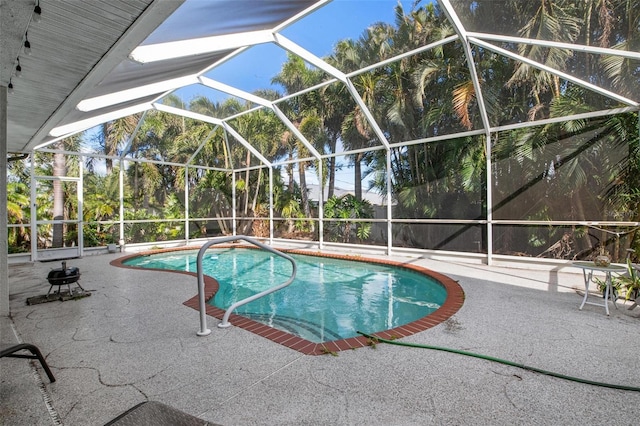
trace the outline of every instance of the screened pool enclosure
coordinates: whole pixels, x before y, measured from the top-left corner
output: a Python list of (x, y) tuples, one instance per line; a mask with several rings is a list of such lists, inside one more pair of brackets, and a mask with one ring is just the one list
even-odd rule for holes
[[(17, 78), (13, 70), (7, 101), (8, 253), (30, 253), (33, 260), (83, 254), (89, 247), (182, 244), (222, 235), (243, 234), (275, 241), (307, 241), (320, 248), (333, 244), (377, 247), (386, 252), (408, 250), (457, 252), (487, 260), (505, 256), (559, 259), (590, 259), (606, 250), (617, 261), (638, 245), (640, 186), (639, 118), (640, 92), (640, 1), (422, 1), (414, 5), (412, 1), (188, 1), (174, 3), (157, 25), (141, 25), (136, 43), (130, 41), (136, 27), (123, 24), (114, 45), (31, 131), (25, 123), (38, 100), (22, 85), (32, 64), (55, 76), (57, 63), (39, 64), (35, 46), (53, 35), (46, 19), (59, 19), (55, 9), (69, 6), (42, 1), (41, 22), (28, 21), (28, 35), (33, 55), (18, 54), (24, 78)], [(141, 10), (133, 22), (149, 19), (153, 0), (134, 2)], [(109, 8), (127, 10), (127, 2), (114, 2)]]

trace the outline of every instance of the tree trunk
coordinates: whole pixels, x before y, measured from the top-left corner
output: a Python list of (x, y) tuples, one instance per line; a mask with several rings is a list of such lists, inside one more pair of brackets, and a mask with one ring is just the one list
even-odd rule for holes
[(256, 184), (255, 191), (252, 201), (251, 206), (252, 204), (252, 210), (254, 214), (254, 218), (256, 216), (255, 212), (257, 207), (258, 197), (259, 199), (260, 186), (262, 178), (262, 168), (258, 168), (258, 176)]
[(293, 159), (293, 154), (291, 150), (290, 149), (288, 157), (289, 161), (289, 162), (286, 166), (288, 174), (288, 190), (290, 194), (292, 194), (294, 190), (294, 180), (293, 171), (294, 167), (293, 162), (290, 161)]
[[(308, 199), (306, 179), (305, 170), (305, 165), (303, 161), (298, 163), (300, 178), (300, 184), (301, 198), (303, 210), (304, 214), (306, 218), (311, 218), (310, 204)], [(312, 232), (315, 228), (313, 221), (310, 221), (310, 228)]]
[[(229, 235), (230, 233), (229, 226), (227, 226), (227, 220), (222, 218), (227, 216), (225, 215), (227, 214), (222, 214), (216, 210), (215, 214), (216, 220), (220, 229), (222, 234), (225, 235)], [(206, 224), (205, 227), (206, 229)]]
[[(143, 208), (147, 213), (150, 209), (150, 197), (148, 192), (148, 188), (151, 186), (148, 181), (149, 177), (145, 175), (145, 176), (142, 177), (142, 184), (141, 189), (143, 193), (142, 195), (143, 199)], [(145, 173), (145, 168), (143, 168), (143, 173)]]
[[(248, 168), (245, 173), (245, 188), (244, 201), (244, 205), (243, 209), (244, 217), (248, 216), (249, 203), (250, 189), (250, 171)], [(250, 151), (247, 150), (246, 162), (246, 166), (249, 167), (250, 165), (251, 155)]]
[(138, 186), (139, 188), (138, 175), (138, 162), (134, 162), (134, 172), (133, 193), (133, 204), (135, 209), (138, 209), (139, 205), (138, 201), (139, 195)]
[(358, 153), (355, 157), (354, 164), (354, 185), (355, 197), (357, 201), (362, 201), (362, 172), (361, 168), (362, 154)]
[[(62, 181), (55, 179), (53, 181), (53, 220), (55, 221), (64, 220), (64, 190)], [(54, 178), (63, 177), (66, 173), (65, 155), (61, 153), (55, 153), (53, 157), (53, 174)], [(53, 228), (53, 236), (52, 247), (57, 248), (63, 247), (64, 243), (64, 223), (54, 223)]]
[[(333, 156), (329, 158), (328, 169), (329, 174), (328, 191), (327, 199), (331, 198), (334, 194), (335, 190), (336, 163), (336, 158), (337, 157)], [(330, 147), (331, 153), (335, 153), (336, 150), (337, 140), (335, 136), (331, 138)]]

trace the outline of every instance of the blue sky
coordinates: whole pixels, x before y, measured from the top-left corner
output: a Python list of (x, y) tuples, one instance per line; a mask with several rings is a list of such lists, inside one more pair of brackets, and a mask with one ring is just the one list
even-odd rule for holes
[[(394, 23), (395, 17), (394, 10), (398, 0), (335, 0), (282, 31), (282, 35), (319, 57), (323, 57), (332, 53), (333, 47), (337, 42), (349, 38), (357, 40), (370, 25), (379, 22)], [(253, 47), (209, 73), (207, 77), (241, 89), (247, 92), (252, 92), (258, 89), (272, 88), (282, 91), (280, 87), (271, 85), (271, 80), (280, 70), (287, 57), (286, 51), (272, 44), (266, 44)], [(186, 104), (195, 96), (205, 96), (216, 101), (222, 101), (229, 96), (200, 85), (195, 85), (176, 92)], [(340, 157), (339, 160), (342, 165), (336, 176), (336, 187), (353, 191), (354, 183), (353, 169), (346, 164), (344, 158)], [(318, 180), (313, 171), (308, 170), (306, 174), (308, 184), (317, 184)], [(411, 10), (414, 0), (399, 0), (406, 13)], [(363, 187), (367, 188), (369, 177), (365, 177)], [(423, 0), (420, 5), (428, 3), (430, 0)]]
[[(319, 57), (330, 55), (336, 42), (349, 38), (357, 40), (370, 25), (379, 22), (394, 23), (394, 10), (399, 0), (334, 0), (332, 2), (282, 31), (284, 36)], [(282, 65), (286, 60), (287, 52), (272, 43), (253, 47), (209, 73), (207, 77), (249, 92), (266, 88), (283, 89), (271, 85), (271, 79), (279, 72)], [(194, 85), (175, 92), (186, 105), (195, 96), (206, 96), (216, 101), (223, 101), (228, 95), (220, 93), (201, 85)], [(348, 190), (353, 190), (353, 169), (345, 164), (346, 159), (340, 157), (339, 160), (343, 167), (337, 174), (336, 186)], [(414, 0), (400, 0), (405, 12), (411, 11)], [(306, 173), (308, 184), (318, 184), (317, 179), (312, 170)], [(432, 0), (423, 0), (420, 5), (428, 3)], [(369, 179), (365, 179), (364, 190)]]
[[(398, 0), (335, 0), (320, 9), (282, 31), (283, 35), (317, 56), (322, 57), (330, 54), (335, 44), (339, 41), (347, 38), (356, 39), (372, 24), (380, 21), (394, 23), (394, 8), (398, 4)], [(207, 74), (208, 77), (249, 92), (266, 88), (281, 88), (272, 86), (270, 81), (280, 70), (282, 64), (286, 59), (286, 51), (272, 44), (255, 46)], [(187, 104), (193, 97), (202, 95), (217, 100), (222, 100), (225, 96), (202, 86), (194, 86), (175, 92)], [(414, 0), (400, 0), (405, 11), (410, 11)]]

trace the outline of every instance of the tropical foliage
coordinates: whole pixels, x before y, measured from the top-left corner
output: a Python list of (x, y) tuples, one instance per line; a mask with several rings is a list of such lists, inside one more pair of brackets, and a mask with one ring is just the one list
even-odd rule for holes
[[(283, 93), (265, 89), (255, 93), (268, 100), (291, 94), (272, 111), (235, 98), (219, 103), (200, 95), (184, 106), (194, 112), (220, 118), (233, 117), (226, 128), (157, 111), (147, 113), (136, 132), (141, 116), (137, 115), (107, 123), (92, 133), (63, 143), (65, 151), (83, 145), (104, 157), (88, 159), (83, 170), (85, 245), (100, 245), (120, 239), (117, 223), (124, 202), (125, 242), (158, 241), (234, 233), (247, 234), (268, 235), (271, 207), (276, 235), (318, 239), (316, 224), (319, 210), (306, 178), (314, 172), (321, 188), (326, 188), (325, 217), (327, 237), (336, 241), (380, 243), (379, 238), (391, 238), (395, 246), (487, 252), (485, 221), (494, 220), (492, 249), (495, 253), (564, 258), (586, 258), (606, 247), (617, 259), (628, 247), (639, 248), (634, 229), (624, 224), (640, 221), (640, 148), (637, 112), (563, 121), (550, 119), (621, 107), (619, 102), (560, 75), (573, 76), (636, 101), (640, 80), (638, 61), (622, 56), (589, 54), (566, 47), (574, 44), (632, 51), (640, 51), (640, 0), (599, 0), (576, 2), (563, 0), (491, 1), (452, 1), (467, 29), (565, 44), (497, 42), (464, 45), (460, 40), (443, 41), (456, 33), (437, 3), (417, 4), (410, 11), (396, 5), (394, 24), (374, 23), (358, 38), (339, 41), (326, 61), (351, 77), (352, 88), (340, 82), (321, 86), (329, 77), (292, 53), (272, 81)], [(38, 229), (39, 243), (42, 247), (77, 243), (71, 226), (57, 222), (78, 218), (74, 185), (54, 179), (41, 182), (36, 215), (54, 222)], [(33, 161), (44, 176), (74, 175), (79, 157), (43, 153), (41, 157), (12, 164), (8, 207), (11, 224), (30, 223), (26, 166)], [(393, 235), (375, 231), (376, 223), (351, 219), (374, 218), (373, 208), (363, 198), (363, 190), (374, 190), (392, 205)], [(352, 170), (353, 195), (338, 198), (334, 196), (340, 168)], [(30, 245), (26, 228), (12, 227), (9, 244), (15, 249)], [(416, 49), (420, 51), (357, 74), (362, 68)], [(612, 222), (612, 226), (603, 230), (583, 225), (587, 221)], [(162, 101), (169, 106), (183, 107), (181, 99), (169, 96)], [(270, 173), (258, 157), (282, 164)], [(489, 134), (479, 131), (486, 125), (500, 129)], [(465, 62), (466, 51), (474, 56), (475, 65)], [(296, 95), (300, 90), (317, 85), (321, 88)], [(320, 163), (313, 157), (313, 151), (325, 156)], [(540, 122), (538, 126), (504, 126)], [(545, 66), (559, 70), (562, 74), (545, 71)], [(123, 194), (119, 194), (119, 178), (123, 178)]]
[(324, 214), (327, 219), (339, 219), (335, 221), (328, 221), (327, 226), (330, 239), (346, 243), (353, 242), (356, 240), (361, 242), (365, 240), (370, 236), (372, 223), (368, 222), (348, 220), (351, 219), (364, 219), (373, 217), (373, 208), (367, 200), (358, 200), (354, 195), (348, 194), (340, 197), (334, 196), (328, 199), (324, 208)]

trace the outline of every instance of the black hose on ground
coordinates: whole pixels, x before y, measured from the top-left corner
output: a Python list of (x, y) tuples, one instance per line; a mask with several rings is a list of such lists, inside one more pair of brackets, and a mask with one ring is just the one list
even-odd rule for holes
[(579, 378), (561, 374), (522, 364), (485, 355), (465, 351), (442, 347), (405, 342), (394, 340), (390, 340), (384, 339), (358, 331), (357, 333), (370, 339), (375, 343), (384, 343), (394, 345), (441, 351), (478, 358), (499, 363), (558, 378), (584, 384), (621, 390), (640, 392), (640, 388), (638, 387), (606, 383)]

